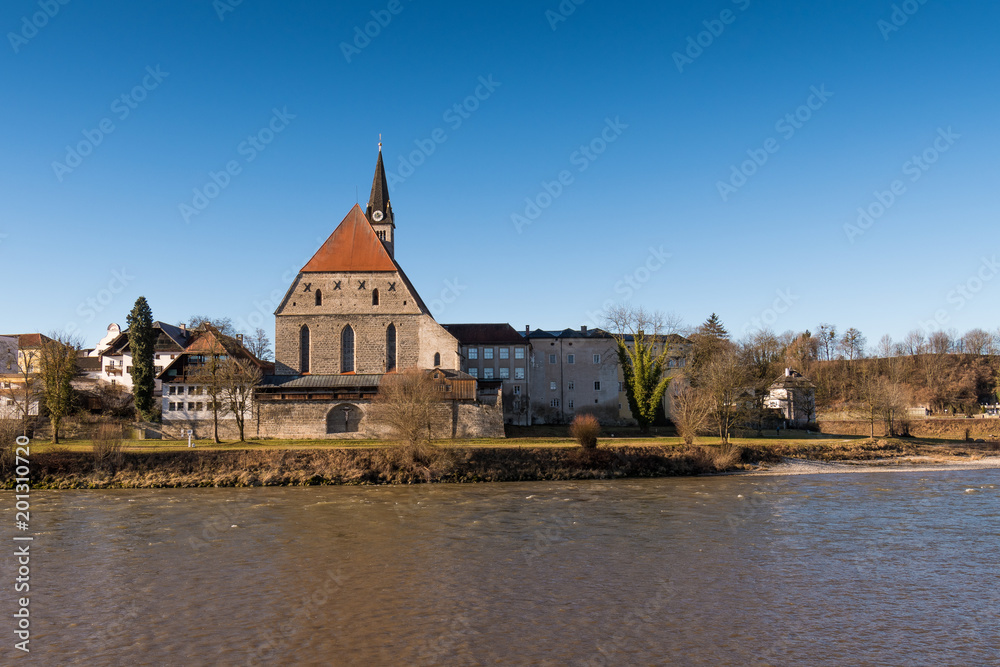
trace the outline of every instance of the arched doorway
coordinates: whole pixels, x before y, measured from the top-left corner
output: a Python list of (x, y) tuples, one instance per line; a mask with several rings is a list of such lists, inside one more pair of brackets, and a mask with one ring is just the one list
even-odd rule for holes
[(363, 416), (362, 410), (355, 405), (344, 403), (335, 406), (329, 410), (326, 416), (326, 433), (330, 434), (358, 432), (361, 419)]

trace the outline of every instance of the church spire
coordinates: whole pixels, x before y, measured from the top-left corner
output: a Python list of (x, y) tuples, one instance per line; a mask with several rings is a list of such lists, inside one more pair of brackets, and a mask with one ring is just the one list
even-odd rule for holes
[(388, 185), (382, 157), (382, 144), (380, 136), (378, 157), (369, 200), (365, 213), (374, 230), (390, 255), (394, 256), (394, 218), (390, 201)]

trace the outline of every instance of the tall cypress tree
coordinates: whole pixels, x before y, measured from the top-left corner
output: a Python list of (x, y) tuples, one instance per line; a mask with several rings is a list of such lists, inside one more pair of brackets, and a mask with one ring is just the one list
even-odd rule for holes
[(155, 381), (154, 370), (154, 347), (155, 337), (151, 310), (145, 298), (141, 295), (136, 301), (127, 319), (129, 345), (132, 356), (132, 367), (131, 374), (136, 408), (141, 419), (148, 420), (153, 416), (153, 397)]

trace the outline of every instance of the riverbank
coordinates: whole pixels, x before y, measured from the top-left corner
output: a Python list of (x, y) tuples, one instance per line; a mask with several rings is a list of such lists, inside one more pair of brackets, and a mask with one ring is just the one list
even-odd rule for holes
[[(37, 489), (225, 487), (321, 485), (348, 485), (576, 480), (699, 475), (728, 473), (779, 474), (934, 469), (945, 467), (1000, 467), (1000, 443), (964, 443), (894, 439), (845, 439), (817, 441), (752, 439), (739, 441), (727, 452), (716, 446), (686, 446), (666, 437), (661, 443), (609, 444), (605, 439), (596, 450), (584, 450), (567, 442), (493, 443), (477, 446), (468, 443), (431, 445), (415, 448), (374, 444), (339, 446), (335, 442), (298, 448), (291, 444), (243, 446), (229, 445), (210, 449), (159, 447), (129, 449), (99, 462), (83, 445), (35, 449), (30, 465), (32, 485)], [(3, 488), (12, 488), (13, 482), (9, 475), (4, 478)]]

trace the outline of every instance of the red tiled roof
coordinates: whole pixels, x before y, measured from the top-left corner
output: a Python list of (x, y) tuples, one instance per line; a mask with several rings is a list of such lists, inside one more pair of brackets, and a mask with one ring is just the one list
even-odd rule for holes
[(359, 205), (355, 205), (326, 241), (303, 268), (301, 272), (349, 272), (372, 271), (396, 271), (397, 267), (377, 236)]

